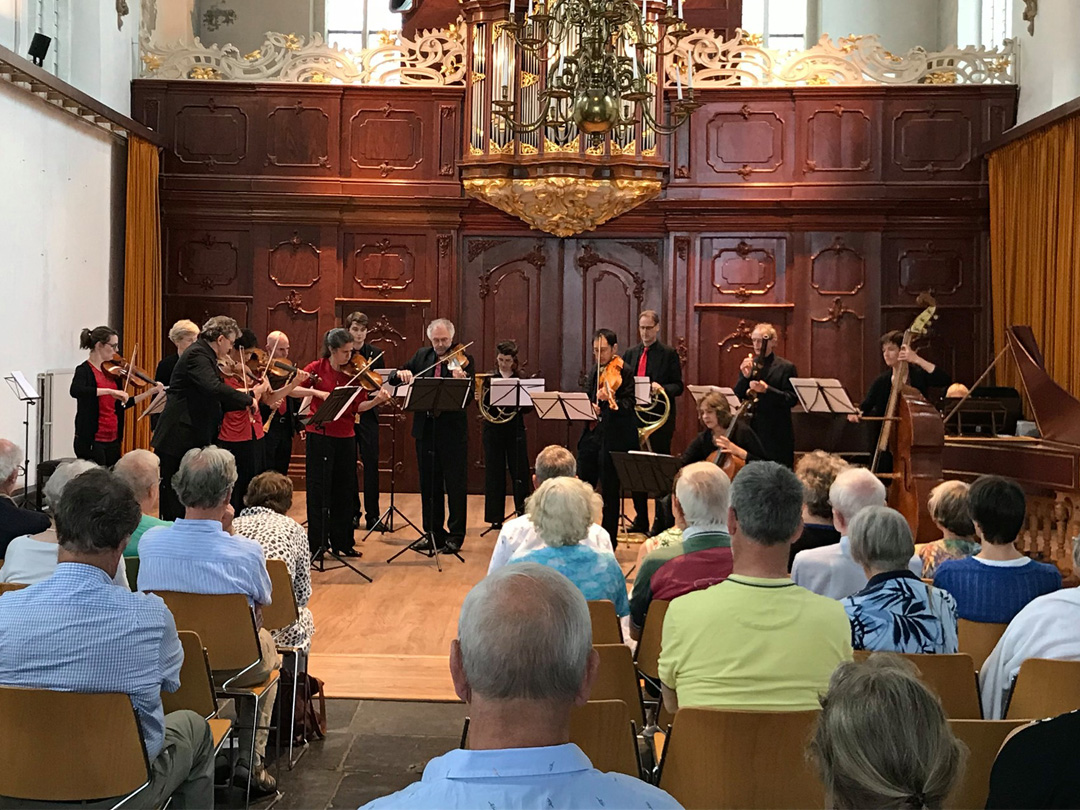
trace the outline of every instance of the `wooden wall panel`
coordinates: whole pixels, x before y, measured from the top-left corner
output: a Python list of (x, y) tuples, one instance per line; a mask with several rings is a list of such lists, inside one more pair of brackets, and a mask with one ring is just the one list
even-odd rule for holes
[(332, 177), (339, 171), (339, 154), (340, 104), (337, 95), (315, 95), (297, 99), (293, 93), (267, 94), (263, 100), (265, 112), (265, 144), (263, 166), (279, 174)]

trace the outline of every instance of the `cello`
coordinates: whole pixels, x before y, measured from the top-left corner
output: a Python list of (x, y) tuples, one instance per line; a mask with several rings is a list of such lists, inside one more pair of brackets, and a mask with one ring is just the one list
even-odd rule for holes
[[(707, 456), (706, 461), (714, 463), (732, 480), (735, 476), (746, 464), (746, 460), (739, 457), (730, 452), (718, 448)], [(736, 427), (737, 420), (750, 410), (753, 400), (748, 396), (741, 404), (732, 416), (725, 433), (725, 438), (730, 440)]]

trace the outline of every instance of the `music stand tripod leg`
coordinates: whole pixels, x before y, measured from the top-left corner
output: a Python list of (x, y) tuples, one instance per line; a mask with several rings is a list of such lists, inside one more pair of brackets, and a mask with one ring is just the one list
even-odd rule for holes
[[(368, 582), (373, 582), (372, 578), (339, 555), (332, 547), (329, 540), (330, 526), (330, 501), (328, 487), (321, 486), (330, 479), (326, 472), (329, 466), (328, 449), (324, 444), (321, 455), (322, 468), (319, 483), (323, 490), (323, 502), (322, 509), (323, 515), (321, 535), (319, 539), (319, 546), (312, 556), (311, 561), (311, 567), (321, 572), (327, 571), (325, 563), (325, 555), (329, 555), (343, 567), (348, 568)], [(325, 438), (325, 434), (316, 434), (321, 435)]]

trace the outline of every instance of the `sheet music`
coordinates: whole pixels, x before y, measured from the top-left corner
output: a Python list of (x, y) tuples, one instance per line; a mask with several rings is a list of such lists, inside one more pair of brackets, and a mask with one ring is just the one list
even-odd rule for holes
[(383, 378), (384, 382), (382, 389), (395, 398), (407, 398), (412, 384), (402, 384), (394, 385), (388, 382), (390, 377), (397, 369), (376, 369), (376, 372)]
[(139, 419), (149, 415), (154, 415), (163, 412), (166, 404), (168, 387), (163, 390), (154, 396), (150, 403), (139, 417)]
[(792, 386), (803, 407), (806, 412), (817, 413), (852, 414), (858, 412), (839, 380), (832, 378), (791, 378)]
[(686, 387), (695, 399), (695, 404), (698, 405), (704, 397), (711, 393), (717, 393), (724, 396), (733, 412), (737, 410), (741, 403), (732, 388), (712, 385), (687, 385)]
[(635, 376), (634, 380), (635, 400), (637, 405), (642, 406), (648, 405), (651, 401), (651, 382), (649, 377), (645, 376)]
[(544, 378), (536, 378), (522, 379), (493, 377), (490, 382), (489, 402), (491, 406), (524, 408), (533, 406), (532, 394), (544, 391), (545, 382)]
[(552, 420), (589, 421), (596, 421), (592, 409), (592, 404), (585, 392), (536, 392), (531, 396), (539, 418)]

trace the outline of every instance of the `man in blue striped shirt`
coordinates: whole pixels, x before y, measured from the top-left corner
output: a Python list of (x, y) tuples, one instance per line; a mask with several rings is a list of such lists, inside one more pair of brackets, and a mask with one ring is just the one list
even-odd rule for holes
[(170, 795), (176, 808), (213, 807), (213, 745), (207, 722), (192, 710), (164, 714), (160, 694), (178, 690), (183, 653), (172, 616), (159, 596), (129, 592), (112, 582), (128, 539), (140, 520), (140, 507), (129, 487), (105, 469), (97, 468), (75, 478), (66, 486), (54, 516), (59, 540), (58, 564), (53, 576), (25, 589), (4, 595), (0, 609), (0, 684), (85, 693), (124, 693), (130, 696), (142, 730), (151, 769), (151, 783), (128, 806), (159, 808)]
[[(143, 591), (172, 591), (203, 594), (244, 594), (252, 606), (261, 628), (261, 607), (271, 603), (271, 587), (262, 546), (254, 540), (230, 534), (227, 530), (233, 517), (230, 500), (237, 476), (235, 459), (229, 451), (213, 446), (188, 450), (170, 484), (185, 509), (185, 517), (176, 520), (172, 526), (149, 529), (141, 538), (138, 588)], [(258, 724), (261, 728), (255, 733), (255, 761), (251, 776), (253, 795), (267, 795), (276, 792), (276, 782), (262, 765), (277, 686), (276, 681), (267, 691), (259, 707)], [(262, 683), (280, 662), (275, 643), (267, 630), (259, 629), (261, 663), (235, 682), (237, 686), (253, 686)], [(254, 718), (249, 700), (240, 702), (238, 725), (242, 731), (237, 782), (247, 783), (249, 765), (247, 761)]]

